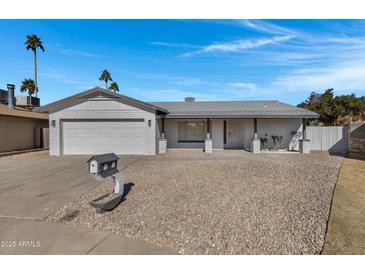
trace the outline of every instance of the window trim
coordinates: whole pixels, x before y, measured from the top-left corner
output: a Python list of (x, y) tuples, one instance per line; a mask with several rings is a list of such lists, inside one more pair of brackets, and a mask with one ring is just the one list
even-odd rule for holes
[[(182, 119), (177, 121), (177, 142), (180, 143), (203, 143), (205, 142), (207, 127), (206, 119)], [(179, 123), (182, 122), (203, 122), (204, 128), (204, 132), (202, 140), (193, 140), (195, 139), (189, 140), (180, 140), (179, 131)]]

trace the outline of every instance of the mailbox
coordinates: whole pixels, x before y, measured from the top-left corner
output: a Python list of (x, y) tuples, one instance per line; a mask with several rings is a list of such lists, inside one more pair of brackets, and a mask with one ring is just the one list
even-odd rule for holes
[(107, 177), (112, 176), (114, 179), (114, 192), (103, 196), (96, 199), (90, 202), (90, 205), (96, 208), (96, 213), (102, 213), (107, 210), (111, 210), (115, 208), (119, 204), (123, 198), (124, 190), (124, 180), (122, 175), (117, 168), (117, 165), (119, 158), (116, 154), (112, 153), (107, 153), (109, 154), (104, 154), (92, 156), (87, 162), (88, 163), (89, 171), (93, 176), (95, 178), (100, 181), (104, 181)]
[(116, 154), (112, 153), (107, 153), (109, 154), (96, 155), (92, 157), (87, 161), (89, 165), (89, 172), (93, 174), (94, 175), (98, 175), (104, 178), (112, 175), (118, 172), (117, 167), (117, 163), (119, 158)]

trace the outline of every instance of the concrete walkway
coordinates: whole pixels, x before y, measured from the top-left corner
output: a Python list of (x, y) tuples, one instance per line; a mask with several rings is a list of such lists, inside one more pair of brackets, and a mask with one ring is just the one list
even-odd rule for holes
[(88, 230), (74, 225), (68, 225), (48, 223), (32, 219), (18, 218), (0, 217), (0, 235), (1, 241), (0, 250), (0, 254), (67, 254), (107, 254), (116, 255), (120, 254), (127, 255), (136, 254), (136, 255), (159, 254), (177, 254), (174, 251), (152, 246), (142, 241), (131, 239), (110, 233), (97, 231)]
[(345, 159), (341, 168), (334, 195), (332, 206), (324, 248), (321, 254), (358, 254), (365, 255), (365, 161), (350, 159)]

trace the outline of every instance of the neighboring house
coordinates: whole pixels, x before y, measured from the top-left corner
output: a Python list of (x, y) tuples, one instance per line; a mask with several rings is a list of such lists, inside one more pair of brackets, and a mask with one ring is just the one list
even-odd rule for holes
[(44, 113), (38, 113), (14, 106), (14, 85), (8, 85), (8, 91), (1, 90), (3, 96), (0, 105), (0, 152), (6, 152), (38, 148), (44, 148), (48, 147), (48, 115)]
[(164, 143), (167, 138), (167, 149), (180, 148), (194, 148), (205, 149), (206, 139), (210, 140), (213, 149), (251, 149), (251, 141), (255, 135), (259, 138), (267, 134), (270, 146), (271, 135), (283, 135), (282, 148), (291, 149), (297, 149), (297, 140), (303, 129), (303, 120), (319, 117), (316, 113), (276, 101), (195, 102), (193, 98), (189, 98), (184, 102), (147, 103), (97, 87), (36, 109), (37, 112), (49, 112), (50, 142), (50, 155), (77, 154), (94, 154), (112, 152), (119, 154), (134, 154), (153, 155), (159, 152), (164, 152)]

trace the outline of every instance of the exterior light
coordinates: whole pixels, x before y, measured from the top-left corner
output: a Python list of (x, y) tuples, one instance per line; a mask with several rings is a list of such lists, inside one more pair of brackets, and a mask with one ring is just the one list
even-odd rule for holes
[(56, 126), (56, 121), (55, 120), (51, 120), (51, 126), (54, 127)]
[(151, 120), (148, 120), (148, 127), (151, 127)]

